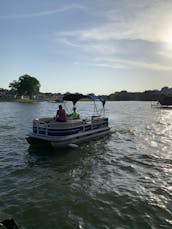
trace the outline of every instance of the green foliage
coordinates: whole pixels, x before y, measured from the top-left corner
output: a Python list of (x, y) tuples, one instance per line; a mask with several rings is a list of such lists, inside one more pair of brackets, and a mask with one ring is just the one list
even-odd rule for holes
[(12, 89), (10, 90), (14, 92), (19, 96), (29, 96), (31, 98), (35, 95), (39, 93), (40, 85), (39, 81), (34, 77), (28, 76), (30, 75), (24, 74), (26, 75), (20, 76), (18, 81), (14, 80), (13, 82), (9, 84), (9, 87)]
[(124, 91), (119, 92), (116, 92), (112, 94), (111, 93), (108, 97), (107, 96), (108, 100), (113, 101), (154, 101), (158, 100), (160, 93), (160, 91), (156, 90), (150, 90), (142, 92), (128, 92), (123, 90)]
[(18, 83), (15, 79), (13, 82), (9, 84), (9, 88), (10, 87), (12, 92), (15, 93), (17, 93), (18, 89)]
[(27, 98), (23, 98), (25, 99), (16, 99), (15, 102), (26, 103), (35, 103), (35, 100)]

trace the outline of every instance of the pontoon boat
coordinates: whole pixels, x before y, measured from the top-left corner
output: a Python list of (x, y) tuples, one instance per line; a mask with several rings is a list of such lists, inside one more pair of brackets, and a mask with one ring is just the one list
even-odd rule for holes
[(96, 97), (91, 95), (73, 94), (68, 93), (64, 95), (63, 100), (66, 101), (72, 101), (74, 107), (78, 101), (83, 98), (88, 98), (92, 100), (96, 106), (95, 100), (99, 99), (102, 104), (102, 109), (103, 111), (101, 115), (97, 110), (97, 115), (91, 115), (90, 119), (86, 118), (72, 119), (71, 116), (67, 116), (67, 122), (59, 122), (54, 119), (54, 117), (48, 118), (39, 118), (33, 120), (33, 130), (26, 138), (29, 144), (34, 145), (47, 144), (52, 146), (55, 148), (61, 147), (65, 147), (69, 146), (73, 144), (77, 145), (83, 142), (104, 136), (110, 133), (110, 129), (108, 125), (108, 119), (105, 115), (105, 99), (101, 97)]

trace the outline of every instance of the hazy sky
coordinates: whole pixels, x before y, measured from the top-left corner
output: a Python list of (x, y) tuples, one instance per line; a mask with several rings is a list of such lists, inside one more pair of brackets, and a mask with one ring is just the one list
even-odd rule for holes
[(18, 79), (20, 75), (28, 74), (35, 77), (41, 82), (41, 92), (75, 92), (103, 94), (109, 94), (113, 92), (122, 90), (135, 91), (143, 91), (149, 89), (160, 89), (164, 86), (172, 87), (172, 0), (80, 0), (0, 0), (0, 88), (8, 88), (10, 82)]

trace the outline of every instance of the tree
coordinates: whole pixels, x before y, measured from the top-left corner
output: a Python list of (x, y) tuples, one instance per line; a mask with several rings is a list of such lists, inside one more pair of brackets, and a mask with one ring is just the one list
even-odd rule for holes
[(9, 84), (10, 89), (11, 87), (11, 91), (13, 94), (17, 94), (18, 92), (17, 93), (18, 89), (18, 83), (15, 79), (13, 82)]
[(40, 86), (40, 82), (34, 77), (28, 76), (30, 75), (24, 74), (26, 75), (20, 76), (18, 81), (14, 80), (13, 82), (9, 84), (9, 86), (14, 93), (15, 91), (17, 95), (22, 96), (29, 96), (31, 98), (35, 95), (39, 93)]

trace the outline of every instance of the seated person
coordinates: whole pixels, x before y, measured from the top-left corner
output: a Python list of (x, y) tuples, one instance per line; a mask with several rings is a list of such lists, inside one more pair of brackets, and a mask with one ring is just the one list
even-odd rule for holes
[(73, 107), (73, 113), (71, 115), (72, 119), (79, 119), (80, 117), (80, 116), (76, 111), (76, 107)]
[(55, 120), (61, 122), (66, 122), (67, 120), (66, 113), (62, 106), (63, 105), (59, 105), (59, 109), (57, 111), (56, 115)]

